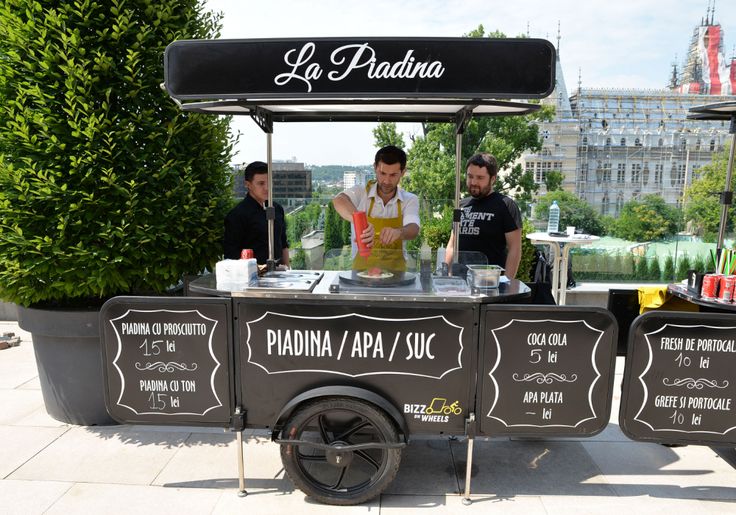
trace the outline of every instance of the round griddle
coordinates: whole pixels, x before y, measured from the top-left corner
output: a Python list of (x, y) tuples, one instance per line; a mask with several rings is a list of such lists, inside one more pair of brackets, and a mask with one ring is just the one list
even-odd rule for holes
[(360, 271), (353, 270), (346, 272), (339, 272), (339, 279), (340, 283), (356, 286), (383, 288), (384, 287), (395, 287), (406, 286), (414, 284), (416, 275), (410, 272), (391, 272), (394, 276), (386, 278), (372, 278), (362, 277), (358, 275)]

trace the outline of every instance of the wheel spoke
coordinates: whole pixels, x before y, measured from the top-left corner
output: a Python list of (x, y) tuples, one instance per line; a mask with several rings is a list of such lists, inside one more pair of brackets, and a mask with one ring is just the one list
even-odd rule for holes
[(318, 417), (318, 421), (319, 431), (321, 436), (324, 443), (331, 443), (331, 441), (328, 436), (327, 431), (327, 429), (325, 425), (325, 417), (322, 413)]
[(362, 450), (357, 450), (356, 452), (355, 450), (355, 455), (361, 458), (372, 466), (377, 470), (379, 470), (380, 466), (380, 465), (374, 458), (364, 451)]
[(326, 463), (327, 461), (326, 455), (308, 455), (300, 453), (298, 453), (298, 459), (302, 461), (309, 462), (322, 462)]
[(370, 421), (362, 419), (352, 427), (346, 430), (342, 433), (335, 437), (335, 440), (344, 441), (353, 434), (365, 427), (372, 425)]
[[(348, 401), (336, 398), (329, 398), (302, 406), (293, 413), (286, 426), (295, 430), (289, 436), (291, 453), (287, 447), (282, 447), (281, 455), (287, 472), (297, 486), (313, 498), (331, 504), (351, 504), (375, 497), (383, 490), (396, 473), (400, 452), (381, 447), (388, 442), (399, 441), (396, 429), (389, 419), (369, 403), (356, 399)], [(360, 450), (343, 449), (362, 444), (368, 444), (368, 448)], [(317, 448), (312, 445), (319, 445), (325, 448)]]
[(343, 480), (350, 465), (349, 465), (343, 468), (342, 468), (342, 469), (339, 476), (337, 480), (331, 488), (334, 490), (340, 489), (339, 488)]

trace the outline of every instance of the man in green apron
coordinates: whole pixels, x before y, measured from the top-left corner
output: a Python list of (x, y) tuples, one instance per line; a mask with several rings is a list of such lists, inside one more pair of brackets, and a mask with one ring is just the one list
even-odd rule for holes
[[(382, 148), (376, 153), (374, 164), (376, 178), (365, 185), (357, 185), (342, 192), (333, 199), (333, 205), (342, 218), (351, 222), (354, 211), (365, 211), (368, 219), (368, 226), (362, 233), (357, 235), (352, 230), (353, 248), (353, 269), (358, 270), (377, 268), (393, 271), (406, 271), (404, 242), (416, 238), (420, 226), (418, 197), (402, 189), (398, 184), (406, 171), (406, 153), (396, 146), (391, 145)], [(357, 254), (356, 238), (360, 238), (365, 244), (372, 248), (371, 256), (363, 257)]]

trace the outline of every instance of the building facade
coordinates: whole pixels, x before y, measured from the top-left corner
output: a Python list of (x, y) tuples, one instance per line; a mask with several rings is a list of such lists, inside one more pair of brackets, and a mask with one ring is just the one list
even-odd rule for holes
[(304, 199), (311, 199), (312, 195), (312, 173), (310, 169), (305, 168), (304, 163), (293, 161), (275, 161), (272, 163), (273, 175), (273, 198), (287, 205), (299, 205), (303, 204)]
[[(723, 54), (712, 51), (722, 47), (722, 42), (714, 40), (721, 37), (720, 26), (707, 19), (696, 29), (687, 62), (703, 62), (701, 69), (721, 68), (706, 81), (703, 75), (693, 75), (692, 65), (686, 65), (682, 74), (674, 72), (668, 89), (654, 90), (639, 89), (585, 88), (579, 83), (577, 90), (568, 96), (558, 54), (556, 90), (542, 102), (555, 105), (556, 113), (554, 121), (539, 124), (543, 146), (539, 152), (524, 155), (521, 160), (525, 169), (533, 173), (541, 194), (545, 193), (544, 180), (548, 171), (557, 170), (563, 173), (563, 188), (575, 194), (600, 210), (601, 214), (616, 216), (625, 202), (649, 194), (660, 194), (669, 205), (681, 206), (684, 188), (697, 176), (700, 167), (711, 162), (714, 153), (722, 151), (726, 143), (730, 140), (728, 122), (687, 120), (688, 111), (693, 106), (733, 100), (731, 82), (725, 83), (715, 78), (733, 75), (736, 65), (725, 66)], [(707, 45), (703, 45), (703, 35), (707, 35)], [(722, 94), (706, 94), (717, 91)]]
[[(310, 169), (305, 168), (304, 163), (293, 161), (274, 161), (272, 165), (273, 181), (273, 198), (284, 206), (302, 205), (305, 199), (312, 199), (312, 173)], [(243, 176), (245, 165), (232, 168), (233, 178), (233, 197), (242, 199), (247, 193), (244, 184)]]
[(353, 187), (356, 185), (365, 185), (370, 176), (367, 172), (361, 171), (344, 171), (343, 174), (343, 185), (344, 189), (348, 189)]

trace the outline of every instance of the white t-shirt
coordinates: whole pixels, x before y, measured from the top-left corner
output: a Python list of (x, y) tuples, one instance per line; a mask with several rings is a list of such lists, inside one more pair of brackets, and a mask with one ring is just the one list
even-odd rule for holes
[[(417, 196), (398, 187), (396, 195), (385, 204), (381, 198), (377, 193), (377, 184), (373, 183), (366, 194), (366, 185), (357, 185), (342, 192), (348, 196), (358, 211), (365, 211), (368, 215), (368, 210), (371, 203), (371, 199), (376, 198), (370, 215), (375, 218), (394, 218), (398, 216), (398, 200), (401, 200), (402, 226), (413, 223), (420, 227), (419, 208), (419, 202)], [(352, 256), (356, 255), (357, 247), (355, 240), (354, 227), (351, 223)], [(402, 243), (405, 251), (406, 240)]]

